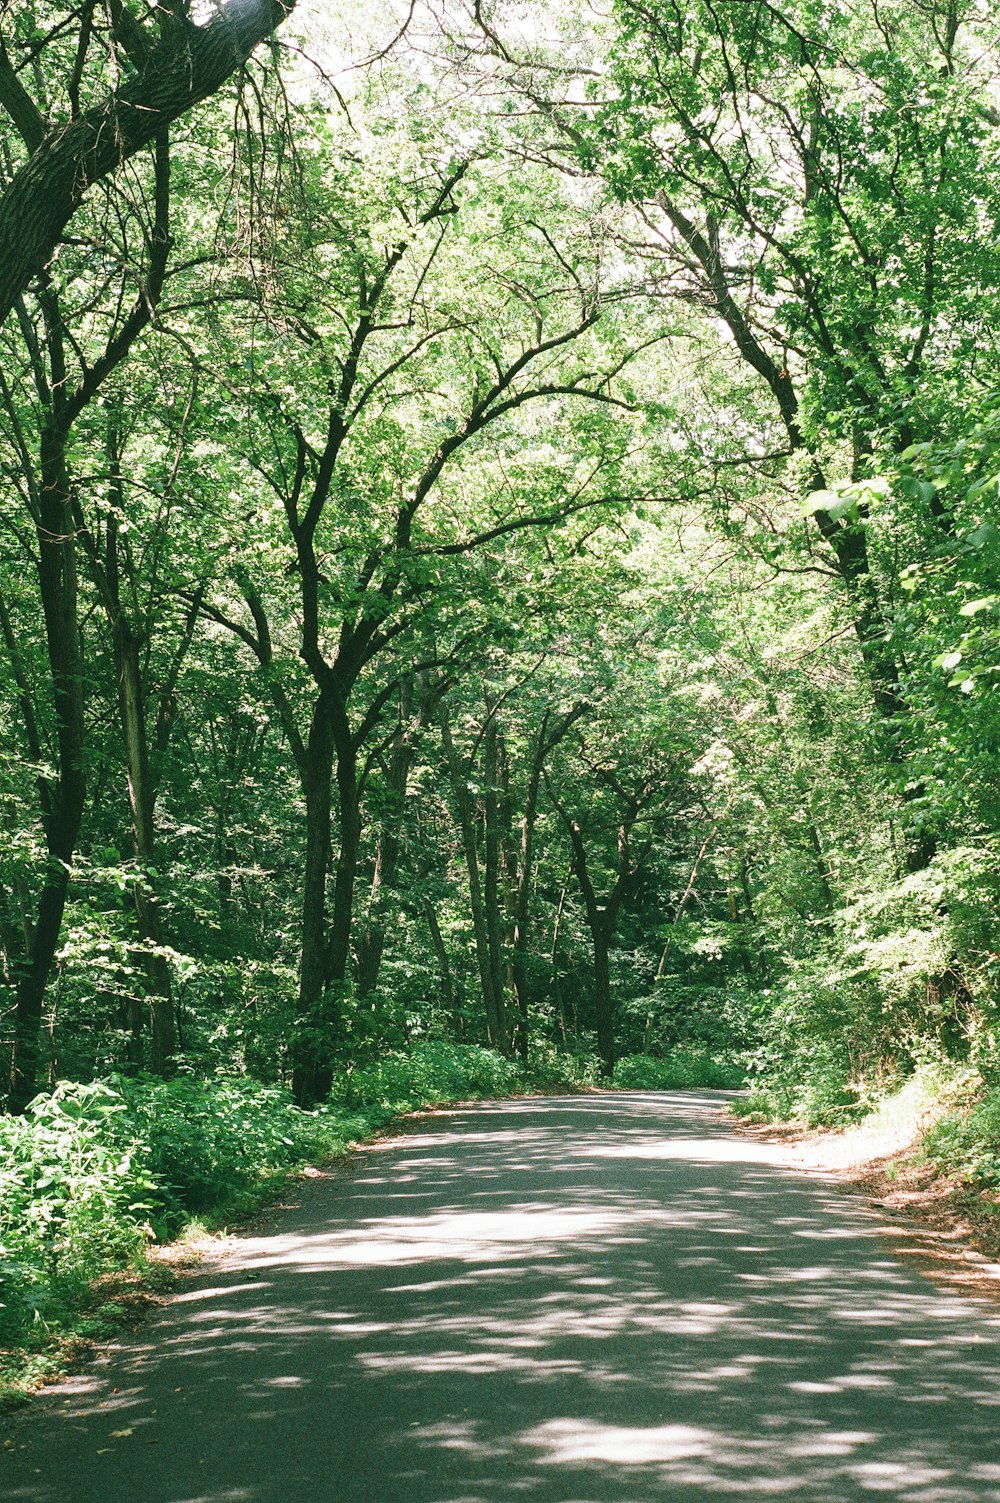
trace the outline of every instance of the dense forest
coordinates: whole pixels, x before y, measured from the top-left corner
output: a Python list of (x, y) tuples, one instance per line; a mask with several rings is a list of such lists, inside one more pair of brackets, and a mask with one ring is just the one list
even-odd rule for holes
[(948, 1062), (989, 1083), (998, 1067), (1000, 607), (1000, 61), (990, 0), (642, 0), (352, 5), (343, 0), (6, 0), (0, 22), (0, 821), (0, 1047), (11, 1122), (55, 1082), (247, 1078), (313, 1108), (385, 1057), (438, 1044), (479, 1045), (523, 1070), (632, 1081), (671, 1057), (740, 1067), (770, 1111), (822, 1119), (863, 1107), (927, 1062)]

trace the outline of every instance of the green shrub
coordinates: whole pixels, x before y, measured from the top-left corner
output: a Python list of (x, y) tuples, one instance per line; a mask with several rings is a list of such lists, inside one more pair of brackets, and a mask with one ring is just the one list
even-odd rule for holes
[(1000, 1186), (1000, 1093), (989, 1089), (967, 1109), (951, 1112), (939, 1119), (924, 1136), (922, 1147), (928, 1158), (947, 1172), (960, 1175), (978, 1188), (994, 1188)]
[(127, 1109), (118, 1092), (97, 1082), (90, 1085), (61, 1085), (49, 1096), (37, 1098), (25, 1116), (0, 1119), (0, 1337), (38, 1322), (54, 1321), (68, 1304), (79, 1298), (91, 1279), (108, 1267), (125, 1264), (138, 1254), (145, 1242), (144, 1224), (150, 1190), (142, 1148), (122, 1124)]
[(345, 1140), (344, 1122), (334, 1114), (302, 1112), (292, 1104), (285, 1090), (240, 1079), (218, 1078), (206, 1081), (183, 1078), (170, 1081), (151, 1080), (117, 1082), (128, 1110), (124, 1120), (142, 1144), (149, 1177), (155, 1188), (153, 1212), (163, 1230), (175, 1230), (189, 1214), (238, 1207), (260, 1181), (278, 1171), (326, 1156)]
[(657, 1058), (642, 1054), (626, 1056), (616, 1062), (611, 1083), (615, 1088), (647, 1090), (693, 1088), (729, 1089), (741, 1087), (745, 1081), (743, 1071), (731, 1062), (715, 1058), (706, 1052), (694, 1050), (677, 1050), (665, 1058)]
[(466, 1098), (508, 1095), (520, 1088), (521, 1079), (517, 1064), (494, 1051), (474, 1045), (455, 1045), (440, 1041), (427, 1041), (416, 1046), (406, 1053), (389, 1053), (374, 1064), (356, 1070), (339, 1084), (339, 1100), (365, 1109), (374, 1107), (393, 1113), (416, 1109), (421, 1106)]
[(543, 1091), (573, 1091), (593, 1087), (597, 1081), (598, 1071), (598, 1060), (592, 1056), (571, 1054), (547, 1040), (540, 1039), (530, 1041), (525, 1081), (529, 1089)]
[(24, 1117), (0, 1117), (0, 1337), (9, 1338), (34, 1326), (55, 1325), (84, 1300), (89, 1282), (101, 1273), (136, 1261), (151, 1238), (176, 1232), (190, 1214), (211, 1211), (219, 1216), (258, 1203), (265, 1185), (293, 1165), (326, 1157), (359, 1133), (366, 1124), (332, 1108), (306, 1114), (292, 1105), (285, 1092), (240, 1080), (137, 1080), (87, 1084), (61, 1083), (52, 1093), (36, 1098)]
[(871, 1108), (872, 1100), (849, 1081), (849, 1064), (841, 1059), (837, 1053), (814, 1043), (807, 1049), (803, 1048), (794, 1059), (780, 1062), (754, 1081), (739, 1110), (774, 1121), (796, 1121), (811, 1126), (841, 1126), (864, 1115)]

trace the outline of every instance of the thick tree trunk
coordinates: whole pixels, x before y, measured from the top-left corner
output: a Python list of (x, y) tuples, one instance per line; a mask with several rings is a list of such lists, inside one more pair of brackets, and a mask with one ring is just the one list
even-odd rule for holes
[[(302, 942), (292, 1091), (299, 1106), (310, 1107), (328, 1097), (343, 1026), (343, 1007), (350, 969), (350, 940), (361, 831), (361, 816), (355, 748), (338, 686), (332, 679), (317, 697), (305, 752), (302, 781), (308, 821), (304, 880)], [(334, 774), (336, 778), (339, 844), (333, 888), (332, 911), (328, 910), (327, 887), (332, 847), (332, 794)]]
[(57, 775), (48, 788), (44, 828), (48, 859), (30, 944), (17, 971), (17, 979), (9, 1103), (12, 1111), (22, 1111), (36, 1092), (43, 999), (58, 944), (68, 890), (70, 869), (86, 796), (83, 759), (84, 723), (83, 673), (77, 609), (76, 547), (65, 458), (65, 433), (52, 424), (43, 429), (41, 441), (42, 483), (37, 531), (39, 554), (39, 583), (45, 623), (57, 747)]
[(0, 198), (0, 323), (49, 261), (69, 220), (93, 184), (109, 175), (191, 107), (215, 93), (294, 7), (294, 0), (231, 0), (218, 6), (204, 25), (176, 24), (158, 45), (150, 45), (145, 32), (136, 26), (131, 34), (139, 44), (131, 50), (140, 64), (138, 73), (100, 104), (84, 112), (76, 120), (49, 127), (22, 90), (7, 77), (0, 78), (0, 99), (16, 121), (33, 152)]

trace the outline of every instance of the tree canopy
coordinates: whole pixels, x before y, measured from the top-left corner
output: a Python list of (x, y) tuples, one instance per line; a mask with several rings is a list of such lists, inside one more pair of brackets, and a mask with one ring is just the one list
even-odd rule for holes
[(997, 53), (988, 7), (974, 0), (617, 1), (609, 8), (455, 1), (353, 10), (276, 0), (88, 0), (74, 7), (20, 0), (0, 12), (0, 879), (0, 1053), (12, 1112), (56, 1080), (219, 1071), (291, 1086), (300, 1107), (324, 1101), (336, 1076), (427, 1039), (474, 1041), (525, 1062), (556, 1051), (596, 1057), (609, 1080), (622, 1056), (688, 1050), (736, 1061), (785, 1105), (845, 1112), (931, 1054), (997, 1064), (1000, 571), (997, 305), (1000, 172)]

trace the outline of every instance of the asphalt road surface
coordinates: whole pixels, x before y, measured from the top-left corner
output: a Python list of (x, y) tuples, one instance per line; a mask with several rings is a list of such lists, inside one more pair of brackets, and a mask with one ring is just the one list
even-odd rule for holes
[(732, 1136), (718, 1116), (719, 1095), (678, 1091), (524, 1100), (460, 1108), (425, 1120), (415, 1132), (363, 1149), (346, 1171), (308, 1182), (299, 1208), (283, 1213), (272, 1235), (236, 1241), (131, 1339), (6, 1422), (0, 1476), (2, 1503), (523, 1503), (623, 1503), (779, 1500), (783, 1503), (971, 1503), (1000, 1499), (1000, 1318), (987, 1306), (940, 1289), (894, 1257), (873, 1213), (826, 1181), (782, 1168), (773, 1149)]

